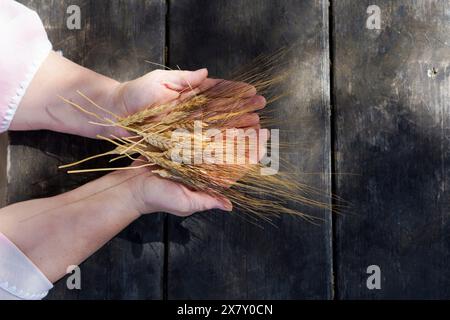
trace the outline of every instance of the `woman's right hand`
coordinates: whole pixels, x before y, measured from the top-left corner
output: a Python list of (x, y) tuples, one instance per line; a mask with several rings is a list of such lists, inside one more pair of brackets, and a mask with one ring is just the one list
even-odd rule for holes
[[(130, 206), (136, 210), (140, 215), (148, 213), (159, 212), (165, 212), (184, 217), (197, 212), (215, 209), (220, 209), (226, 211), (232, 211), (233, 206), (230, 200), (223, 196), (218, 198), (201, 191), (194, 191), (182, 184), (162, 177), (151, 171), (150, 166), (141, 168), (124, 171), (118, 171), (111, 174), (120, 174), (125, 176), (127, 191), (131, 191), (132, 197)], [(239, 165), (239, 168), (230, 171), (236, 174), (226, 177), (226, 187), (230, 187), (246, 173), (246, 165)], [(265, 129), (260, 129), (259, 136), (263, 139), (262, 144), (266, 143), (270, 133)], [(262, 150), (257, 149), (259, 161), (262, 158), (266, 149)], [(131, 166), (137, 167), (143, 163), (140, 161), (135, 161)], [(222, 164), (224, 165), (237, 166), (232, 164)], [(127, 179), (126, 176), (131, 177)]]
[(142, 214), (158, 212), (164, 212), (173, 214), (179, 216), (185, 217), (197, 212), (215, 209), (220, 209), (226, 211), (232, 211), (232, 205), (230, 201), (224, 197), (220, 199), (211, 196), (204, 192), (196, 191), (191, 190), (182, 184), (160, 177), (156, 174), (150, 172), (147, 168), (143, 168), (141, 173), (131, 180), (129, 184), (134, 191), (134, 200), (137, 211)]

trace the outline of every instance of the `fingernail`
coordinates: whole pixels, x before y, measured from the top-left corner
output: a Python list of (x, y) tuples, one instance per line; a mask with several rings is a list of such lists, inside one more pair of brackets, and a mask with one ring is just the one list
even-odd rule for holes
[(233, 207), (231, 203), (227, 203), (219, 202), (217, 206), (217, 209), (220, 209), (224, 211), (230, 212), (232, 211)]

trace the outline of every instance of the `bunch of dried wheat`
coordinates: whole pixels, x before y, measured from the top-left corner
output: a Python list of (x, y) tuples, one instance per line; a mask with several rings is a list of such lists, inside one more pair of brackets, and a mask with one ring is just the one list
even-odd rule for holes
[[(262, 153), (261, 138), (247, 143), (243, 153), (244, 161), (238, 162), (234, 154), (231, 162), (222, 163), (195, 161), (202, 158), (204, 150), (213, 147), (213, 154), (217, 155), (235, 149), (235, 140), (215, 140), (196, 131), (196, 127), (205, 130), (213, 129), (224, 137), (230, 123), (249, 112), (249, 109), (241, 108), (248, 90), (256, 88), (259, 94), (267, 93), (269, 88), (283, 79), (283, 75), (273, 76), (273, 62), (279, 58), (275, 56), (270, 59), (257, 59), (247, 71), (242, 72), (231, 81), (223, 81), (198, 94), (191, 94), (184, 99), (175, 103), (153, 106), (126, 117), (121, 117), (111, 114), (114, 120), (102, 118), (96, 113), (70, 101), (65, 101), (80, 110), (101, 121), (92, 123), (104, 126), (112, 126), (126, 130), (130, 134), (126, 136), (98, 137), (113, 144), (115, 149), (62, 167), (70, 167), (95, 158), (106, 156), (113, 156), (111, 162), (125, 157), (143, 164), (129, 167), (73, 170), (68, 173), (140, 168), (145, 167), (161, 177), (179, 182), (194, 190), (200, 190), (217, 197), (227, 197), (243, 213), (269, 220), (271, 216), (286, 213), (312, 220), (312, 217), (299, 211), (296, 204), (322, 208), (331, 208), (327, 201), (316, 200), (322, 196), (320, 191), (302, 184), (289, 172), (268, 175), (260, 173), (265, 167), (262, 163), (248, 161), (255, 149), (260, 160)], [(174, 161), (174, 150), (180, 147), (173, 138), (175, 132), (183, 132), (183, 142), (188, 141), (190, 147), (183, 149), (182, 161)], [(80, 93), (91, 106), (106, 111), (102, 107)], [(241, 85), (245, 82), (251, 85)], [(276, 97), (267, 100), (273, 101)]]

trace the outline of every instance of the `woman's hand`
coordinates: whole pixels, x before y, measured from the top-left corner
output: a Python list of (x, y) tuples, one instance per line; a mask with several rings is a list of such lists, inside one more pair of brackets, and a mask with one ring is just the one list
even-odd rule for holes
[(160, 212), (170, 213), (179, 216), (188, 216), (196, 212), (204, 211), (214, 209), (220, 209), (226, 211), (232, 211), (232, 205), (230, 201), (224, 197), (220, 199), (211, 196), (203, 192), (191, 190), (179, 183), (162, 178), (148, 170), (147, 168), (132, 170), (136, 177), (129, 180), (126, 187), (133, 191), (133, 208), (141, 214)]
[[(134, 80), (121, 83), (80, 66), (52, 52), (37, 72), (20, 104), (10, 129), (21, 130), (46, 129), (94, 138), (99, 134), (106, 135), (117, 134), (115, 127), (106, 127), (90, 124), (89, 121), (96, 120), (64, 102), (60, 97), (63, 97), (97, 113), (102, 117), (111, 118), (111, 114), (95, 108), (76, 92), (79, 91), (110, 112), (122, 117), (132, 114), (150, 106), (174, 102), (185, 99), (187, 95), (198, 94), (210, 89), (220, 91), (231, 84), (235, 86), (242, 86), (240, 92), (244, 92), (242, 102), (239, 107), (245, 109), (247, 113), (227, 124), (228, 127), (251, 128), (259, 129), (259, 118), (255, 111), (264, 107), (266, 103), (264, 98), (257, 95), (254, 87), (244, 83), (234, 83), (220, 79), (210, 79), (206, 68), (195, 71), (170, 71), (156, 70)], [(216, 208), (231, 211), (231, 203), (226, 199), (216, 199), (204, 193), (192, 191), (180, 184), (159, 177), (153, 174), (146, 168), (138, 178), (132, 179), (133, 183), (128, 186), (134, 190), (133, 194), (139, 195), (136, 201), (140, 214), (162, 211), (184, 216), (194, 212)], [(226, 99), (223, 103), (218, 99), (208, 105), (207, 109), (226, 113)]]
[[(195, 71), (169, 71), (157, 70), (131, 81), (120, 83), (76, 64), (54, 52), (51, 52), (34, 77), (21, 101), (11, 124), (10, 130), (35, 130), (44, 129), (73, 134), (92, 138), (96, 138), (98, 134), (107, 135), (118, 132), (114, 128), (95, 125), (88, 122), (98, 120), (69, 105), (60, 98), (62, 97), (99, 114), (100, 117), (112, 119), (111, 114), (100, 110), (89, 104), (77, 91), (82, 93), (100, 106), (119, 116), (126, 116), (153, 105), (174, 102), (191, 94), (196, 94), (215, 86), (219, 89), (223, 84), (227, 85), (229, 82), (218, 79), (207, 78), (208, 74), (206, 68)], [(264, 107), (266, 101), (260, 96), (256, 95), (256, 90), (252, 87), (245, 84), (240, 84), (248, 88), (242, 106), (250, 112)], [(256, 126), (259, 122), (259, 117), (254, 113), (248, 113), (232, 125), (247, 126)], [(218, 109), (223, 108), (223, 104), (216, 103), (208, 107)]]
[(155, 70), (137, 79), (119, 84), (115, 89), (113, 93), (113, 102), (112, 106), (115, 110), (116, 114), (120, 116), (126, 116), (137, 112), (145, 108), (150, 106), (168, 103), (179, 99), (182, 93), (191, 89), (197, 89), (207, 78), (208, 73), (206, 68), (195, 71), (175, 71)]
[[(196, 212), (214, 209), (220, 209), (226, 211), (231, 211), (233, 207), (231, 201), (224, 196), (218, 197), (214, 197), (204, 192), (192, 190), (180, 183), (165, 179), (154, 173), (147, 167), (123, 171), (118, 171), (111, 174), (112, 175), (122, 176), (123, 181), (127, 181), (121, 194), (131, 194), (129, 207), (140, 215), (148, 213), (161, 212), (170, 213), (179, 216), (188, 216)], [(230, 171), (235, 173), (231, 174), (224, 179), (219, 177), (220, 180), (224, 182), (224, 187), (230, 187), (245, 174), (248, 169), (247, 165), (222, 164), (225, 166), (233, 166), (235, 169)], [(259, 160), (263, 157), (266, 151), (265, 144), (269, 138), (269, 131), (266, 129), (257, 129), (258, 142), (256, 148), (257, 155)], [(137, 167), (142, 164), (138, 159), (129, 167)], [(246, 151), (245, 159), (249, 159), (250, 146)]]
[[(184, 100), (188, 96), (199, 94), (208, 90), (214, 91), (215, 90), (220, 91), (226, 86), (234, 85), (239, 87), (239, 91), (244, 92), (242, 102), (238, 107), (246, 110), (246, 113), (227, 124), (228, 127), (254, 127), (259, 125), (259, 117), (254, 111), (263, 108), (266, 103), (264, 98), (256, 94), (256, 89), (252, 86), (245, 83), (239, 83), (217, 79), (208, 78), (208, 72), (206, 68), (193, 71), (176, 71), (156, 70), (134, 80), (118, 84), (112, 93), (112, 111), (119, 116), (124, 117), (142, 110), (146, 108), (163, 104), (174, 103)], [(222, 99), (216, 99), (208, 105), (204, 111), (213, 110), (217, 112), (227, 112), (226, 101), (221, 102)], [(110, 127), (111, 133), (117, 135), (116, 129)]]
[[(224, 86), (229, 86), (231, 82), (220, 79), (212, 79), (207, 77), (208, 73), (206, 69), (201, 69), (196, 71), (170, 71), (156, 70), (134, 80), (119, 84), (113, 93), (113, 99), (114, 113), (123, 117), (149, 107), (183, 100), (187, 95), (198, 94), (215, 87), (219, 92)], [(115, 173), (134, 177), (126, 183), (128, 191), (132, 189), (133, 203), (129, 205), (141, 214), (157, 212), (165, 212), (180, 216), (188, 216), (196, 212), (217, 209), (232, 211), (232, 203), (224, 197), (216, 198), (204, 192), (193, 191), (182, 184), (161, 177), (151, 172), (147, 167), (126, 172)], [(258, 96), (254, 87), (244, 83), (240, 83), (241, 91), (245, 92), (244, 101), (240, 107), (245, 108), (249, 112), (227, 124), (230, 127), (259, 129), (259, 116), (254, 111), (263, 108), (267, 102), (262, 96)], [(223, 104), (218, 100), (206, 107), (211, 110), (226, 112), (223, 108)], [(236, 177), (230, 177), (230, 180), (238, 180), (245, 172), (244, 168), (238, 171)], [(132, 166), (137, 166), (141, 163), (135, 162)], [(265, 135), (266, 142), (269, 135)]]

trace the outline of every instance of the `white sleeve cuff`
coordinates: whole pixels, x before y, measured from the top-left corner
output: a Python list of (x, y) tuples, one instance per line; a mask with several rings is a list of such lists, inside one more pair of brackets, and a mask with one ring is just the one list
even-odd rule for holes
[(16, 299), (39, 300), (43, 298), (47, 295), (49, 290), (53, 288), (52, 284), (46, 277), (28, 257), (5, 236), (0, 232), (0, 300)]

